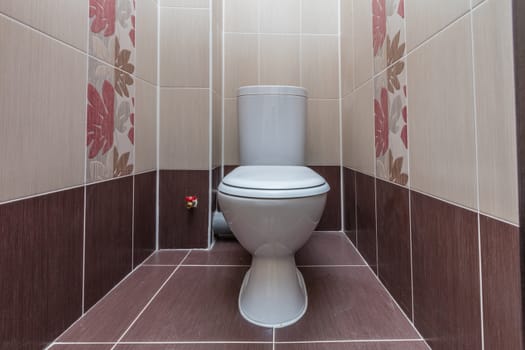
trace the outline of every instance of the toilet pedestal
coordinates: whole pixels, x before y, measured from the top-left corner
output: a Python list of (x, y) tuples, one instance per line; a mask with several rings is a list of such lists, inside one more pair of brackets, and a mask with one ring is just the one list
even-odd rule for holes
[(250, 322), (260, 326), (280, 328), (294, 323), (303, 316), (307, 308), (307, 293), (302, 275), (295, 265), (294, 255), (281, 257), (263, 257), (253, 256), (251, 268), (245, 275), (239, 297), (239, 308), (242, 316)]

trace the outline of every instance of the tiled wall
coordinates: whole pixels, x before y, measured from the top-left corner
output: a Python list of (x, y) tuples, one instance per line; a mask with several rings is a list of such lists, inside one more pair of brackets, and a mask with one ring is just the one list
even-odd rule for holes
[(224, 143), (224, 164), (229, 165), (239, 164), (239, 155), (236, 101), (237, 88), (246, 85), (293, 85), (305, 87), (309, 93), (308, 111), (307, 160), (308, 165), (327, 166), (340, 165), (339, 118), (338, 35), (338, 0), (225, 0), (224, 32), (224, 104), (225, 108)]
[[(159, 159), (161, 196), (159, 197), (160, 221), (159, 230), (160, 248), (206, 248), (209, 244), (209, 218), (212, 207), (210, 184), (212, 178), (216, 179), (213, 184), (216, 188), (221, 164), (222, 78), (222, 1), (178, 1), (160, 0), (160, 30), (159, 34), (160, 50), (159, 64), (160, 90), (160, 126)], [(191, 210), (186, 210), (184, 197), (190, 195), (199, 195), (199, 206)]]
[(31, 1), (1, 1), (0, 9), (0, 161), (3, 165), (0, 171), (0, 276), (4, 276), (0, 302), (0, 349), (42, 349), (152, 252), (155, 246), (155, 233), (157, 56), (157, 3), (153, 0), (83, 0)]
[(343, 143), (345, 230), (433, 349), (521, 349), (521, 297), (519, 267), (517, 173), (511, 0), (448, 0), (444, 1), (396, 0), (341, 0), (341, 42), (343, 101)]
[(308, 165), (321, 169), (332, 187), (331, 196), (325, 214), (318, 229), (325, 230), (337, 230), (341, 228), (340, 209), (340, 136), (339, 41), (339, 9), (337, 0), (225, 0), (224, 15), (224, 165), (239, 165), (238, 123), (236, 94), (238, 87), (248, 85), (292, 85), (305, 87), (309, 94), (308, 105), (306, 159)]

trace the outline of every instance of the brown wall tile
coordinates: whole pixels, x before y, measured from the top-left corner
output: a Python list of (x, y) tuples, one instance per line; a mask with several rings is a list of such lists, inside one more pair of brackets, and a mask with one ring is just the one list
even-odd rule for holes
[(377, 259), (376, 236), (375, 200), (375, 178), (360, 173), (356, 173), (356, 190), (357, 204), (356, 208), (357, 216), (357, 243), (358, 249), (372, 269), (377, 273)]
[(519, 228), (481, 215), (480, 222), (483, 287), (483, 302), (485, 349), (522, 349), (522, 324), (521, 307), (522, 303), (520, 277)]
[(11, 349), (26, 350), (41, 349), (46, 346), (80, 316), (82, 311), (82, 274), (83, 216), (84, 190), (79, 188), (2, 205), (0, 207), (0, 274), (2, 281), (0, 292), (0, 349)]
[(377, 180), (376, 188), (377, 198), (377, 228), (378, 250), (378, 275), (387, 288), (408, 316), (412, 319), (412, 278), (411, 267), (409, 198), (409, 191), (402, 187), (381, 180)]
[[(197, 170), (160, 170), (159, 198), (159, 243), (161, 249), (186, 248), (208, 248), (208, 213), (209, 179), (209, 171)], [(199, 199), (199, 204), (197, 208), (190, 210), (186, 209), (184, 197), (189, 195), (196, 195)]]
[(132, 270), (132, 216), (133, 176), (91, 185), (86, 188), (86, 215), (85, 270), (85, 310), (91, 307), (127, 274)]
[(317, 172), (320, 175), (325, 178), (331, 189), (327, 197), (326, 207), (316, 230), (321, 231), (337, 231), (341, 230), (341, 175), (341, 167), (337, 166), (310, 166), (310, 168)]
[(418, 193), (411, 192), (413, 251), (414, 311), (415, 324), (433, 350), (457, 350), (462, 349), (477, 350), (481, 349), (481, 326), (479, 280), (477, 214), (475, 213)]
[(134, 250), (133, 254), (134, 266), (138, 265), (148, 257), (156, 249), (156, 184), (157, 176), (156, 172), (150, 172), (135, 176), (134, 193), (134, 210), (133, 214), (134, 226), (133, 230)]
[(355, 245), (357, 242), (356, 240), (357, 236), (357, 230), (355, 197), (356, 193), (355, 182), (355, 172), (352, 170), (347, 168), (343, 168), (343, 179), (344, 213), (344, 232), (352, 241)]

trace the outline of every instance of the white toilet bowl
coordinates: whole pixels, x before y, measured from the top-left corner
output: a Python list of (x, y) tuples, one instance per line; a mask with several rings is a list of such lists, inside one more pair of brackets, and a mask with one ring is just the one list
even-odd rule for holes
[(307, 309), (307, 294), (303, 278), (295, 264), (294, 253), (304, 245), (319, 222), (325, 206), (327, 193), (330, 188), (324, 179), (310, 168), (299, 166), (240, 166), (225, 177), (219, 187), (218, 200), (227, 222), (242, 246), (248, 250), (253, 256), (251, 267), (245, 276), (239, 296), (239, 309), (244, 318), (257, 325), (268, 327), (282, 327), (292, 324), (301, 318)]

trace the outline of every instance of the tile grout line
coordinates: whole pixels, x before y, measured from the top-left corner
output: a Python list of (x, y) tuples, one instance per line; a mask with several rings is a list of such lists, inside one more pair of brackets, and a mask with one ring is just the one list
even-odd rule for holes
[(131, 271), (124, 277), (103, 296), (77, 319), (53, 340), (47, 349), (51, 348), (54, 345), (64, 343), (56, 341), (65, 334), (81, 319), (89, 312), (93, 309), (99, 304), (115, 290), (125, 281), (137, 270), (141, 267), (146, 267), (150, 266), (143, 263), (153, 256), (156, 252), (152, 252), (146, 259), (133, 270)]
[[(412, 192), (434, 199), (452, 206), (460, 208), (476, 214), (478, 214), (478, 210), (473, 209), (463, 205), (459, 203), (454, 202), (423, 191), (415, 188), (410, 188), (410, 189), (406, 187), (382, 178), (377, 178), (377, 180), (382, 181), (390, 185), (393, 185), (404, 189), (408, 189)], [(519, 224), (504, 219), (485, 212), (479, 211), (480, 215), (490, 218), (502, 223), (518, 228)], [(349, 169), (357, 173), (368, 176), (373, 178), (375, 176), (364, 173), (360, 171), (353, 168), (347, 167)]]
[(214, 95), (216, 92), (214, 89), (214, 59), (216, 59), (214, 49), (215, 29), (215, 25), (212, 0), (208, 0), (209, 10), (208, 16), (209, 18), (208, 48), (209, 52), (208, 62), (209, 70), (209, 81), (208, 83), (209, 87), (208, 126), (208, 173), (208, 213), (207, 242), (207, 246), (209, 249), (212, 238), (212, 205), (213, 197), (212, 193), (213, 189), (213, 160), (214, 156), (213, 152), (214, 144), (213, 130), (214, 114), (214, 101), (215, 103)]
[(355, 234), (356, 240), (355, 247), (357, 251), (358, 249), (359, 244), (358, 233), (358, 222), (357, 207), (358, 203), (357, 192), (357, 175), (355, 171), (353, 172), (354, 178), (354, 207), (355, 229)]
[(134, 325), (161, 291), (164, 287), (170, 280), (173, 276), (181, 267), (183, 263), (191, 253), (190, 249), (185, 256), (181, 261), (179, 264), (173, 271), (159, 288), (156, 293), (152, 296), (148, 302), (142, 309), (129, 326), (118, 339), (115, 344), (110, 350), (114, 350), (118, 346), (120, 342)]
[(478, 249), (479, 282), (480, 324), (481, 350), (485, 350), (484, 320), (483, 289), (482, 252), (481, 235), (480, 198), (480, 189), (479, 174), (480, 170), (479, 163), (479, 149), (478, 126), (477, 121), (478, 117), (477, 98), (476, 60), (475, 53), (474, 28), (473, 0), (470, 0), (470, 8), (468, 12), (470, 16), (470, 29), (472, 69), (472, 75), (473, 97), (472, 101), (473, 105), (475, 141), (476, 179), (476, 186), (477, 216), (477, 227)]
[[(407, 49), (405, 54), (398, 59), (390, 65), (376, 73), (374, 72), (371, 77), (367, 79), (357, 86), (355, 88), (353, 92), (363, 87), (372, 81), (379, 76), (386, 72), (387, 70), (398, 62), (403, 60), (407, 60), (409, 56), (419, 49), (427, 44), (433, 39), (457, 23), (470, 14), (470, 10), (456, 18), (433, 34), (431, 35), (413, 48), (410, 51)], [(474, 7), (474, 9), (484, 4), (484, 1)]]
[[(414, 331), (418, 334), (420, 338), (425, 344), (428, 348), (430, 350), (432, 350), (417, 328), (415, 326), (400, 306), (396, 299), (394, 298), (390, 292), (379, 278), (379, 276), (375, 274), (372, 268), (368, 265), (367, 266), (367, 267), (372, 273), (381, 286), (391, 299), (401, 313), (409, 323), (412, 327)], [(356, 251), (363, 260), (366, 261), (359, 250), (358, 250), (348, 237), (345, 236), (347, 240), (356, 250)]]
[[(410, 249), (409, 247), (410, 255), (410, 267), (411, 289), (411, 318), (414, 325), (415, 325), (415, 318), (414, 283), (413, 248), (412, 216), (411, 183), (411, 165), (410, 148), (407, 148), (408, 177), (407, 187), (408, 189), (408, 209), (409, 229)], [(409, 99), (410, 88), (408, 85), (408, 59), (405, 59), (405, 80), (406, 92), (405, 99), (407, 111), (407, 119), (406, 123), (407, 131), (407, 145), (410, 146), (410, 110)], [(406, 20), (406, 15), (403, 20), (405, 36), (405, 50), (408, 51), (406, 47), (407, 37), (408, 36)], [(404, 9), (403, 9), (405, 14), (407, 13), (406, 8), (406, 2), (403, 3)]]
[[(381, 339), (346, 339), (324, 340), (298, 341), (275, 341), (275, 345), (300, 344), (343, 344), (366, 343), (401, 343), (406, 342), (421, 343), (425, 343), (426, 340), (414, 338), (401, 338), (387, 339), (383, 338)], [(221, 341), (151, 341), (121, 342), (117, 345), (198, 345), (229, 344), (250, 344), (273, 345), (274, 341)], [(58, 342), (53, 345), (115, 345), (114, 342)]]
[(160, 47), (160, 35), (161, 17), (160, 6), (157, 2), (157, 26), (156, 30), (157, 52), (156, 62), (157, 66), (156, 77), (156, 114), (155, 118), (156, 124), (156, 170), (156, 180), (155, 189), (156, 187), (155, 200), (155, 250), (159, 251), (160, 231), (160, 193), (159, 195), (160, 189), (160, 73), (161, 69), (160, 64), (160, 56), (161, 52)]
[(345, 214), (344, 187), (343, 157), (343, 91), (342, 84), (343, 80), (342, 75), (342, 40), (341, 38), (342, 34), (341, 0), (338, 0), (338, 46), (337, 50), (338, 62), (338, 103), (339, 113), (338, 117), (339, 127), (339, 155), (340, 193), (340, 208), (341, 218), (340, 222), (341, 228), (344, 232), (345, 224)]
[[(88, 159), (86, 142), (88, 133), (87, 128), (88, 121), (87, 120), (88, 89), (89, 81), (89, 57), (85, 57), (86, 65), (86, 75), (85, 98), (85, 107), (84, 137), (83, 151), (84, 155), (83, 170), (83, 195), (83, 236), (82, 259), (82, 281), (81, 318), (85, 313), (85, 296), (86, 274), (86, 245), (87, 211), (87, 173), (88, 169), (87, 165)], [(85, 49), (87, 54), (89, 51), (91, 33), (90, 24), (90, 20), (88, 18), (86, 36), (86, 45)], [(89, 13), (90, 4), (87, 4), (86, 13)]]
[(221, 182), (224, 177), (224, 170), (225, 148), (225, 141), (224, 143), (225, 135), (225, 122), (224, 118), (225, 110), (225, 63), (225, 34), (224, 30), (225, 24), (225, 6), (226, 0), (222, 0), (221, 7), (222, 5), (222, 11), (221, 36), (221, 99), (221, 163), (220, 178)]

